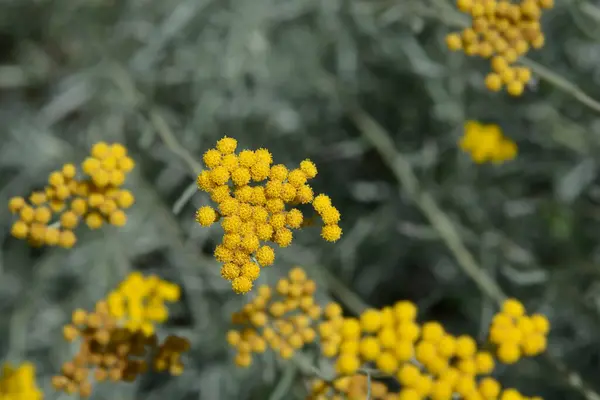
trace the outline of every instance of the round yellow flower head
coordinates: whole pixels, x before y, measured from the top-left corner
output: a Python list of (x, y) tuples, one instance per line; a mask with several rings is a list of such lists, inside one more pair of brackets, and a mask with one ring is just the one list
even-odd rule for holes
[(239, 164), (238, 158), (236, 154), (227, 154), (222, 158), (222, 162), (221, 163), (227, 170), (231, 172), (238, 168)]
[(214, 149), (210, 149), (204, 153), (203, 158), (204, 164), (208, 167), (206, 168), (212, 169), (217, 167), (221, 165), (222, 156), (220, 152), (218, 150)]
[(237, 278), (241, 275), (241, 271), (240, 267), (236, 264), (232, 263), (225, 263), (221, 268), (221, 269), (220, 273), (223, 278), (229, 281), (231, 281)]
[(515, 318), (521, 317), (525, 314), (525, 310), (522, 303), (516, 299), (507, 299), (503, 304), (502, 310), (505, 314)]
[(220, 139), (217, 143), (216, 147), (219, 152), (224, 155), (235, 153), (234, 152), (237, 146), (237, 142), (235, 139), (225, 136), (224, 138)]
[(260, 273), (260, 268), (256, 263), (250, 262), (246, 262), (248, 263), (243, 264), (241, 268), (241, 276), (247, 278), (251, 281), (255, 281), (259, 277)]
[(342, 229), (337, 225), (326, 225), (322, 227), (321, 234), (322, 238), (326, 240), (327, 241), (334, 242), (340, 239), (340, 238), (342, 234)]
[(308, 179), (312, 179), (312, 178), (316, 177), (317, 173), (318, 173), (316, 165), (310, 160), (306, 159), (307, 160), (303, 160), (300, 164), (300, 169)]
[(252, 167), (256, 161), (256, 157), (254, 151), (250, 150), (242, 150), (238, 155), (238, 159), (240, 167), (248, 168), (248, 169)]
[(262, 246), (255, 252), (256, 259), (261, 266), (269, 266), (273, 264), (275, 259), (275, 253), (272, 247), (266, 246)]
[(231, 176), (233, 183), (237, 186), (243, 186), (247, 185), (250, 181), (252, 177), (251, 173), (249, 168), (241, 167), (234, 169), (231, 174)]
[(306, 183), (307, 179), (306, 175), (304, 173), (301, 169), (295, 169), (291, 171), (290, 171), (287, 178), (288, 182), (292, 185), (297, 188), (300, 187)]
[(75, 234), (71, 231), (66, 230), (59, 233), (58, 244), (60, 247), (67, 248), (72, 248), (76, 242), (76, 238)]
[(211, 170), (210, 175), (211, 181), (216, 185), (225, 185), (228, 181), (230, 178), (230, 172), (223, 166), (218, 166)]
[(126, 224), (127, 220), (127, 215), (121, 210), (116, 210), (112, 212), (111, 211), (109, 218), (109, 222), (111, 225), (118, 226), (123, 226)]
[(292, 241), (293, 237), (292, 231), (286, 228), (280, 228), (275, 231), (273, 239), (275, 243), (279, 245), (281, 247), (286, 247), (290, 245)]
[(363, 332), (372, 333), (377, 331), (381, 326), (382, 319), (381, 316), (381, 312), (377, 310), (373, 309), (369, 309), (361, 314), (360, 318), (360, 322)]
[(23, 221), (16, 221), (13, 225), (11, 229), (11, 235), (19, 239), (25, 239), (27, 236), (29, 232), (29, 226)]
[(343, 354), (337, 359), (336, 366), (336, 371), (341, 375), (351, 375), (355, 373), (360, 367), (360, 361), (358, 357), (354, 355), (348, 354)]
[(232, 288), (236, 294), (244, 294), (248, 292), (252, 289), (253, 283), (252, 285), (252, 280), (247, 277), (243, 276), (242, 276), (235, 278), (232, 282)]
[(272, 154), (271, 154), (269, 150), (264, 148), (261, 148), (257, 150), (256, 149), (255, 154), (257, 164), (259, 162), (267, 164), (270, 166), (272, 164), (273, 160)]
[(327, 225), (331, 225), (338, 224), (341, 216), (339, 212), (336, 207), (330, 206), (328, 207), (323, 207), (320, 214), (324, 224)]
[(103, 159), (108, 156), (109, 156), (110, 152), (110, 146), (105, 142), (100, 141), (95, 144), (94, 144), (91, 150), (91, 154), (93, 158), (99, 159)]
[(331, 207), (331, 200), (329, 196), (322, 194), (318, 194), (314, 199), (312, 203), (313, 204), (313, 208), (320, 214), (329, 207)]
[(362, 339), (359, 344), (359, 351), (361, 356), (363, 360), (368, 361), (373, 361), (379, 356), (380, 352), (380, 348), (379, 343), (376, 338), (368, 336)]
[(269, 163), (265, 162), (266, 161), (259, 160), (250, 168), (251, 176), (253, 181), (258, 182), (262, 181), (268, 178), (270, 170)]

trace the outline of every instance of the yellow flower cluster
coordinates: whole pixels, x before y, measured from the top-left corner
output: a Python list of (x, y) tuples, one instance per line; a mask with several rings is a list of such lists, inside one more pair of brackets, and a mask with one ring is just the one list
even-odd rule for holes
[(468, 121), (465, 125), (464, 130), (464, 134), (459, 143), (460, 148), (464, 151), (470, 154), (474, 162), (479, 164), (488, 162), (501, 163), (514, 159), (517, 153), (517, 145), (511, 140), (504, 136), (500, 128), (496, 125), (492, 124), (486, 125), (473, 121)]
[(279, 279), (273, 291), (269, 286), (263, 285), (259, 287), (257, 296), (243, 307), (241, 311), (232, 315), (232, 323), (239, 325), (239, 328), (230, 330), (227, 335), (227, 341), (237, 352), (235, 359), (236, 366), (245, 367), (249, 366), (252, 361), (252, 353), (263, 353), (268, 347), (277, 352), (284, 359), (289, 359), (295, 352), (306, 344), (314, 342), (317, 334), (313, 326), (315, 321), (320, 318), (322, 311), (320, 306), (315, 303), (314, 294), (316, 287), (315, 282), (307, 278), (305, 271), (299, 267), (295, 267), (289, 273), (287, 278)]
[(516, 362), (523, 356), (535, 356), (545, 351), (547, 346), (547, 337), (550, 326), (548, 319), (544, 316), (540, 314), (526, 315), (524, 307), (518, 300), (510, 299), (505, 302), (501, 311), (494, 317), (490, 328), (489, 341), (497, 346), (497, 356), (500, 361), (507, 364), (512, 364)]
[[(523, 396), (513, 388), (502, 389), (500, 383), (491, 376), (496, 364), (493, 354), (478, 347), (476, 341), (468, 335), (455, 336), (445, 331), (444, 327), (436, 321), (420, 324), (416, 321), (417, 307), (409, 301), (400, 301), (393, 306), (380, 309), (368, 309), (357, 318), (344, 318), (338, 333), (329, 328), (319, 330), (321, 337), (331, 344), (332, 348), (322, 347), (322, 353), (329, 357), (334, 357), (337, 376), (333, 384), (318, 380), (314, 382), (312, 395), (314, 400), (328, 399), (332, 393), (342, 393), (348, 396), (357, 394), (361, 385), (351, 384), (363, 367), (373, 366), (384, 375), (395, 376), (402, 387), (398, 394), (380, 390), (385, 400), (418, 400), (427, 398), (433, 400), (452, 400), (456, 395), (469, 400), (485, 400), (490, 399), (513, 400), (540, 399)], [(547, 333), (549, 326), (547, 319), (539, 315), (526, 318), (523, 307), (517, 300), (511, 299), (505, 303), (502, 311), (492, 325), (490, 337), (506, 354), (499, 354), (500, 361), (515, 362), (514, 351), (527, 348), (527, 355), (540, 354), (545, 348), (541, 332)], [(339, 316), (333, 319), (338, 325)], [(505, 349), (510, 345), (510, 352)]]
[(146, 277), (138, 272), (132, 272), (117, 288), (108, 295), (107, 300), (110, 314), (126, 328), (132, 332), (142, 331), (146, 336), (154, 333), (155, 323), (164, 323), (168, 317), (168, 310), (165, 303), (178, 301), (180, 296), (180, 288), (175, 284), (165, 281), (154, 275)]
[[(70, 394), (77, 393), (83, 397), (89, 397), (92, 392), (91, 378), (96, 382), (113, 381), (131, 382), (149, 369), (149, 364), (157, 372), (167, 371), (172, 375), (179, 375), (184, 371), (180, 355), (190, 349), (190, 342), (186, 339), (169, 334), (161, 344), (153, 330), (152, 322), (160, 322), (166, 318), (163, 302), (167, 300), (172, 301), (178, 298), (180, 292), (176, 286), (153, 277), (144, 280), (134, 274), (115, 292), (109, 296), (109, 301), (98, 301), (93, 312), (80, 309), (74, 311), (70, 323), (63, 327), (63, 337), (70, 342), (80, 339), (80, 349), (72, 360), (63, 364), (61, 374), (53, 377), (52, 384), (55, 389)], [(127, 313), (132, 309), (142, 310), (132, 324)], [(145, 297), (156, 303), (152, 306), (141, 306), (140, 297)], [(116, 317), (113, 315), (115, 308), (118, 312)], [(138, 290), (141, 294), (133, 293)]]
[(234, 362), (242, 368), (251, 365), (253, 353), (262, 353), (269, 347), (277, 351), (285, 360), (307, 343), (318, 342), (323, 356), (331, 360), (335, 375), (328, 380), (312, 379), (308, 400), (365, 399), (367, 391), (367, 379), (363, 374), (376, 372), (377, 377), (394, 377), (400, 384), (400, 391), (390, 391), (384, 382), (372, 381), (370, 385), (371, 398), (375, 400), (451, 400), (458, 397), (467, 400), (542, 400), (538, 397), (526, 397), (513, 388), (504, 388), (492, 375), (496, 365), (495, 353), (483, 349), (495, 344), (499, 362), (515, 363), (521, 355), (534, 356), (546, 350), (546, 336), (549, 330), (549, 322), (543, 315), (526, 316), (524, 306), (516, 299), (508, 299), (491, 323), (489, 343), (480, 348), (474, 338), (468, 335), (452, 335), (440, 323), (433, 321), (420, 324), (417, 320), (418, 308), (411, 301), (401, 301), (381, 309), (367, 309), (357, 318), (344, 317), (339, 303), (329, 303), (323, 309), (314, 302), (315, 284), (299, 266), (290, 271), (289, 276), (278, 281), (274, 289), (264, 285), (259, 288), (257, 297), (245, 305), (241, 312), (233, 314), (232, 321), (242, 327), (228, 332), (227, 342), (238, 351)]
[(91, 156), (82, 163), (83, 177), (77, 178), (77, 168), (72, 164), (65, 164), (60, 170), (52, 172), (49, 176), (47, 185), (42, 190), (33, 192), (27, 200), (22, 197), (14, 197), (9, 200), (9, 210), (20, 218), (12, 225), (11, 233), (14, 237), (27, 240), (32, 246), (55, 245), (70, 249), (77, 242), (74, 230), (82, 219), (90, 229), (97, 229), (107, 222), (116, 226), (123, 226), (126, 222), (126, 215), (123, 210), (129, 208), (134, 203), (134, 196), (127, 190), (121, 189), (127, 174), (134, 166), (134, 161), (127, 156), (126, 148), (120, 144), (109, 145), (101, 141), (92, 147)]
[(504, 85), (508, 93), (514, 96), (519, 96), (523, 93), (525, 84), (531, 79), (531, 69), (521, 66), (514, 66), (520, 56), (524, 56), (531, 48), (538, 49), (544, 46), (545, 39), (540, 22), (543, 9), (551, 9), (554, 4), (554, 0), (522, 0), (517, 3), (507, 0), (457, 0), (457, 6), (461, 11), (470, 15), (472, 19), (471, 26), (465, 29), (460, 33), (452, 33), (446, 36), (446, 43), (449, 49), (454, 51), (462, 49), (468, 55), (476, 55), (491, 60), (492, 72), (487, 75), (485, 82), (487, 88), (495, 92), (501, 90)]
[(0, 400), (41, 400), (43, 396), (36, 383), (35, 376), (35, 368), (33, 364), (27, 362), (20, 365), (16, 368), (7, 363), (3, 364), (2, 373), (0, 377)]
[(217, 142), (216, 147), (205, 152), (203, 159), (207, 169), (198, 175), (197, 180), (198, 188), (210, 194), (211, 198), (218, 206), (218, 210), (206, 205), (196, 211), (196, 221), (203, 226), (209, 226), (219, 219), (224, 232), (222, 243), (217, 246), (214, 253), (217, 260), (222, 263), (221, 275), (230, 282), (235, 293), (243, 294), (251, 291), (254, 281), (260, 276), (260, 267), (272, 265), (275, 258), (274, 248), (262, 242), (271, 242), (285, 248), (291, 244), (293, 237), (292, 229), (298, 229), (303, 226), (304, 216), (301, 210), (295, 207), (287, 209), (287, 205), (293, 206), (311, 203), (324, 222), (321, 235), (325, 240), (334, 242), (340, 238), (342, 231), (338, 224), (340, 217), (338, 210), (332, 206), (329, 197), (322, 195), (314, 196), (313, 190), (307, 182), (318, 174), (314, 163), (309, 160), (301, 161), (299, 168), (291, 170), (281, 164), (274, 165), (271, 153), (267, 149), (243, 150), (236, 154), (237, 141), (233, 138), (225, 137)]

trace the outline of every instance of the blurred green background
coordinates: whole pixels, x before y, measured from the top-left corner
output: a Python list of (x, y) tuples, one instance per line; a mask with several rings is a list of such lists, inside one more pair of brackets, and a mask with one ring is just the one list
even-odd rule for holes
[[(224, 338), (230, 314), (244, 302), (218, 274), (219, 267), (210, 254), (219, 240), (220, 228), (203, 229), (194, 222), (194, 210), (210, 200), (194, 190), (194, 162), (224, 134), (237, 138), (241, 147), (269, 147), (277, 163), (295, 165), (308, 156), (321, 171), (314, 181), (315, 191), (328, 193), (342, 213), (343, 238), (336, 244), (322, 242), (318, 228), (302, 230), (291, 247), (278, 252), (276, 266), (264, 271), (258, 283), (272, 283), (294, 265), (304, 265), (318, 282), (323, 297), (332, 296), (352, 310), (358, 301), (381, 307), (406, 298), (418, 303), (422, 320), (440, 319), (452, 333), (469, 333), (482, 340), (495, 309), (496, 283), (508, 295), (520, 298), (531, 312), (545, 313), (553, 324), (549, 348), (553, 356), (600, 391), (600, 279), (598, 150), (600, 130), (600, 105), (582, 93), (600, 99), (600, 10), (593, 2), (563, 0), (543, 17), (547, 46), (531, 55), (537, 76), (520, 99), (488, 92), (483, 85), (487, 63), (447, 51), (443, 36), (461, 24), (449, 2), (436, 0), (0, 0), (0, 203), (43, 186), (49, 173), (66, 162), (80, 163), (97, 140), (125, 143), (138, 164), (126, 185), (137, 199), (124, 229), (109, 227), (96, 232), (79, 229), (76, 249), (33, 249), (9, 236), (12, 217), (6, 208), (0, 208), (0, 354), (5, 361), (33, 360), (47, 399), (68, 399), (50, 390), (49, 379), (76, 350), (62, 341), (61, 329), (75, 307), (90, 308), (132, 269), (155, 273), (182, 285), (183, 297), (163, 331), (185, 335), (193, 342), (184, 375), (176, 378), (151, 375), (134, 384), (97, 385), (92, 399), (205, 400), (302, 398), (303, 388), (291, 369), (270, 356), (246, 371), (235, 368)], [(546, 399), (586, 399), (567, 374), (543, 357), (496, 370), (503, 384)], [(456, 147), (465, 121), (470, 119), (498, 124), (519, 147), (518, 159), (503, 165), (476, 165)]]

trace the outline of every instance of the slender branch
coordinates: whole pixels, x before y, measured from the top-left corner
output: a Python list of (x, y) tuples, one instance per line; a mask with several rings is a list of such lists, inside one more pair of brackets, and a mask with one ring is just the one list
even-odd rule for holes
[(594, 110), (600, 112), (600, 102), (591, 97), (584, 92), (576, 85), (565, 78), (559, 75), (542, 65), (528, 58), (521, 58), (520, 63), (528, 67), (541, 78), (547, 81), (567, 93), (571, 95), (580, 102)]
[(173, 214), (178, 215), (182, 210), (185, 206), (198, 191), (196, 183), (192, 182), (182, 193), (174, 204), (172, 208)]
[(288, 395), (298, 373), (298, 366), (294, 363), (290, 363), (287, 367), (281, 380), (279, 381), (274, 390), (270, 395), (268, 400), (280, 400), (285, 399), (287, 395)]
[(199, 174), (203, 169), (201, 165), (191, 154), (191, 153), (180, 144), (171, 130), (168, 124), (157, 109), (152, 109), (149, 114), (149, 118), (159, 135), (165, 144), (171, 151), (182, 159), (195, 175)]
[(360, 108), (354, 108), (350, 116), (363, 135), (373, 146), (377, 150), (402, 186), (412, 199), (425, 215), (452, 253), (463, 270), (487, 296), (496, 301), (499, 306), (506, 298), (497, 283), (479, 267), (473, 256), (463, 243), (460, 234), (450, 219), (439, 207), (431, 195), (420, 189), (417, 179), (408, 161), (396, 152), (394, 143), (381, 126)]

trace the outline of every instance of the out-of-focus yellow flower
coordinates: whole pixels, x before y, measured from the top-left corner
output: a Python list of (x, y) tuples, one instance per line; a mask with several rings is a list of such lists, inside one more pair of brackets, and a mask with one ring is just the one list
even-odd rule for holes
[(126, 328), (133, 332), (140, 331), (147, 335), (153, 334), (155, 324), (163, 323), (168, 317), (168, 311), (165, 303), (170, 303), (179, 300), (180, 294), (180, 287), (153, 275), (147, 277), (138, 272), (132, 272), (118, 287), (107, 296), (108, 312), (115, 318), (123, 323)]
[(467, 121), (465, 124), (463, 137), (459, 140), (459, 147), (464, 151), (470, 154), (474, 162), (479, 164), (488, 162), (501, 163), (514, 159), (517, 153), (517, 145), (509, 139), (503, 136), (501, 129), (496, 124), (484, 125), (474, 121)]
[[(309, 343), (313, 343), (317, 337), (316, 329), (311, 326), (321, 315), (321, 309), (314, 302), (315, 282), (309, 279), (303, 269), (299, 267), (292, 268), (287, 277), (279, 280), (273, 288), (265, 285), (259, 286), (256, 297), (243, 307), (241, 311), (232, 314), (232, 322), (238, 326), (227, 333), (227, 341), (236, 351), (235, 364), (243, 368), (251, 365), (253, 353), (261, 353), (270, 348), (278, 353), (281, 358), (287, 359), (293, 356), (294, 352)], [(329, 315), (334, 315), (340, 307), (329, 304)], [(259, 265), (245, 264), (242, 269), (248, 268), (256, 270)], [(225, 264), (223, 268), (234, 268), (232, 264)], [(242, 278), (250, 273), (244, 272)]]
[(491, 92), (499, 92), (504, 86), (510, 95), (519, 96), (523, 94), (526, 84), (531, 77), (531, 70), (527, 67), (518, 65), (519, 58), (524, 56), (531, 48), (538, 49), (544, 45), (545, 41), (540, 22), (542, 14), (542, 10), (552, 8), (554, 4), (554, 0), (525, 0), (515, 4), (505, 1), (491, 1), (457, 0), (457, 8), (471, 17), (471, 26), (467, 27), (460, 32), (454, 32), (446, 35), (446, 45), (452, 51), (462, 50), (465, 54), (491, 60), (491, 72), (485, 77), (485, 85)]
[(128, 220), (124, 211), (135, 202), (133, 194), (121, 188), (127, 176), (136, 163), (128, 156), (124, 145), (99, 142), (92, 147), (90, 156), (81, 163), (82, 174), (78, 177), (78, 171), (74, 164), (66, 163), (61, 169), (50, 173), (47, 186), (29, 195), (29, 204), (23, 197), (15, 197), (9, 200), (9, 210), (20, 218), (11, 228), (11, 233), (14, 237), (27, 240), (32, 246), (57, 245), (67, 249), (73, 247), (77, 240), (75, 230), (82, 220), (91, 229), (97, 229), (106, 222), (115, 226), (124, 226)]
[(494, 316), (490, 328), (489, 341), (497, 346), (497, 355), (499, 360), (506, 364), (512, 364), (516, 362), (523, 356), (534, 356), (540, 354), (546, 350), (547, 346), (547, 336), (549, 329), (549, 323), (546, 317), (539, 314), (535, 314), (530, 317), (525, 314), (525, 309), (522, 303), (516, 299), (507, 299), (504, 303), (501, 312)]
[(2, 369), (2, 375), (0, 378), (0, 399), (5, 400), (41, 400), (43, 396), (36, 383), (35, 376), (35, 368), (33, 364), (28, 362), (26, 362), (14, 368), (11, 364), (5, 363)]

